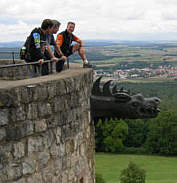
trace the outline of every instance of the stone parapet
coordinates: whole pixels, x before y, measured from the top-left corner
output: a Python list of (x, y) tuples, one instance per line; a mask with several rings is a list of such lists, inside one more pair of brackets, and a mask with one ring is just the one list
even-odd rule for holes
[(94, 183), (94, 126), (90, 118), (89, 99), (92, 86), (92, 69), (83, 69), (77, 65), (71, 66), (69, 70), (64, 71), (58, 74), (29, 79), (14, 81), (6, 81), (0, 80), (0, 183), (12, 182), (15, 183), (71, 183)]
[[(28, 72), (27, 66), (19, 66), (21, 67), (16, 67), (6, 68), (0, 69), (0, 79), (7, 80), (14, 80), (25, 79), (30, 78), (30, 75), (31, 77), (29, 70)], [(13, 64), (13, 61), (12, 60), (4, 59), (0, 59), (0, 66), (5, 65)], [(15, 60), (16, 65), (17, 64), (21, 64), (26, 63), (22, 60)]]

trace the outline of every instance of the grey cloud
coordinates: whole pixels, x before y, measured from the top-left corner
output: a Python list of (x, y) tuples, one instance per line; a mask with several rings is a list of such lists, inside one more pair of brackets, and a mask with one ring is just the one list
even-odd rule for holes
[(174, 33), (177, 29), (177, 21), (175, 22), (177, 18), (176, 14), (177, 10), (177, 0), (132, 0), (134, 1), (126, 0), (121, 0), (117, 1), (113, 0), (105, 1), (107, 0), (79, 0), (75, 1), (71, 0), (54, 0), (50, 2), (47, 0), (35, 0), (34, 2), (30, 0), (18, 0), (14, 1), (10, 0), (2, 0), (0, 11), (0, 26), (1, 30), (6, 29), (6, 33), (1, 34), (0, 42), (6, 34), (9, 35), (9, 39), (15, 41), (16, 39), (20, 40), (27, 37), (26, 36), (34, 27), (39, 26), (44, 18), (58, 19), (62, 23), (61, 26), (60, 31), (65, 30), (67, 21), (72, 21), (76, 22), (76, 26), (75, 33), (82, 38), (89, 39), (100, 37), (117, 38), (119, 34), (125, 37), (124, 35), (136, 35), (142, 34), (142, 37), (138, 36), (137, 38), (142, 38), (144, 33), (154, 34), (154, 32), (160, 32), (165, 33), (169, 31)]

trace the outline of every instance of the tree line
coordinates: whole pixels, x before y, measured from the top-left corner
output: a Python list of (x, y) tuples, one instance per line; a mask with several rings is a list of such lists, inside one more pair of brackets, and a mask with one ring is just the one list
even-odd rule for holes
[(124, 153), (148, 154), (171, 155), (177, 155), (177, 110), (169, 110), (167, 111), (162, 111), (156, 118), (147, 120), (117, 120), (119, 119), (113, 120), (114, 119), (102, 121), (100, 119), (95, 125), (96, 152), (101, 152)]

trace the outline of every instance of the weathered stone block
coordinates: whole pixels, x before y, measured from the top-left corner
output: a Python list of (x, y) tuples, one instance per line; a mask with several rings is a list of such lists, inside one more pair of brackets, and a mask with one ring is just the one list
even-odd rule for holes
[(13, 154), (14, 158), (17, 159), (21, 158), (25, 156), (25, 143), (23, 142), (17, 142), (19, 143), (14, 143), (13, 146), (14, 151)]
[(6, 132), (5, 128), (0, 128), (0, 141), (5, 139), (6, 137)]
[(36, 136), (38, 137), (29, 137), (28, 142), (28, 153), (34, 152), (38, 152), (43, 150), (43, 142), (42, 144), (43, 140), (42, 137)]
[(47, 88), (48, 98), (50, 99), (56, 97), (57, 93), (57, 88), (56, 83), (51, 83), (49, 84), (48, 84)]
[(33, 101), (43, 101), (47, 99), (48, 97), (48, 89), (47, 91), (48, 86), (46, 85), (40, 85), (36, 86), (35, 90), (33, 90)]
[(39, 170), (42, 169), (47, 166), (48, 162), (50, 158), (49, 152), (39, 152), (37, 155), (38, 168)]
[(46, 119), (47, 128), (50, 128), (48, 129), (53, 128), (57, 128), (57, 127), (59, 124), (60, 118), (60, 114), (58, 113), (59, 114), (54, 114), (50, 116), (50, 117)]
[(5, 169), (0, 169), (0, 183), (6, 183), (8, 179), (7, 174)]
[(7, 165), (13, 158), (12, 154), (13, 148), (12, 144), (10, 143), (6, 144), (1, 144), (0, 147), (0, 163), (3, 167)]
[(19, 139), (23, 137), (23, 135), (20, 129), (21, 128), (15, 127), (10, 127), (6, 129), (7, 133), (7, 139), (8, 141), (15, 140)]
[(37, 119), (39, 115), (38, 112), (38, 104), (36, 103), (32, 103), (28, 105), (27, 108), (27, 119)]
[(66, 92), (65, 83), (63, 79), (56, 81), (56, 92), (57, 96), (61, 96), (65, 94), (66, 94)]
[(54, 143), (53, 143), (50, 149), (50, 153), (53, 159), (54, 158), (58, 158), (60, 156), (61, 158), (61, 153), (60, 146)]
[(30, 120), (26, 120), (25, 122), (24, 120), (24, 124), (22, 128), (21, 127), (21, 131), (23, 131), (22, 135), (23, 133), (24, 135), (24, 137), (31, 135), (34, 133), (34, 122)]
[(53, 114), (52, 113), (52, 109), (50, 103), (39, 103), (38, 106), (39, 116), (42, 117), (49, 115)]
[[(33, 93), (32, 89), (34, 88), (30, 87), (32, 88), (28, 87), (24, 87), (19, 89), (21, 90), (19, 92), (18, 90), (18, 95), (21, 103), (26, 104), (27, 104), (33, 101)], [(34, 85), (33, 85), (34, 87), (36, 86)]]
[(18, 180), (13, 183), (26, 183), (26, 182), (25, 178), (22, 178)]
[(68, 183), (68, 171), (67, 173), (66, 171), (62, 173), (62, 183)]
[(46, 130), (47, 128), (46, 120), (45, 119), (41, 119), (43, 120), (35, 121), (35, 132), (41, 132)]
[(54, 132), (56, 140), (56, 144), (60, 144), (61, 142), (61, 128), (59, 127), (58, 126)]
[(36, 173), (32, 175), (33, 176), (28, 177), (26, 182), (29, 183), (43, 183), (43, 182), (42, 178), (41, 173)]
[(47, 149), (48, 150), (51, 146), (54, 141), (54, 135), (52, 131), (53, 130), (49, 130), (45, 132), (41, 134), (41, 135), (43, 142), (43, 150)]
[(64, 96), (59, 96), (61, 97), (56, 97), (56, 98), (53, 102), (52, 104), (54, 112), (63, 111), (65, 108), (65, 100)]
[(36, 168), (36, 160), (30, 159), (31, 158), (26, 158), (24, 162), (22, 163), (23, 175), (32, 174), (35, 172)]
[(54, 159), (54, 160), (52, 164), (54, 167), (55, 171), (55, 175), (61, 175), (62, 171), (62, 158), (58, 158)]
[(7, 167), (7, 173), (8, 179), (9, 181), (13, 181), (16, 180), (22, 176), (22, 168), (20, 164), (13, 163), (11, 164)]
[(6, 109), (0, 109), (0, 126), (7, 125), (8, 123), (8, 110)]

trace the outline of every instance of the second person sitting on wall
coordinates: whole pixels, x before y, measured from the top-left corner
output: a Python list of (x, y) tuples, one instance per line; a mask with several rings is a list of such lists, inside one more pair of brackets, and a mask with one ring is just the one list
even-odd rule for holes
[[(91, 68), (92, 66), (88, 63), (83, 46), (84, 46), (84, 42), (74, 35), (73, 32), (75, 27), (75, 23), (71, 22), (68, 22), (66, 30), (58, 34), (57, 37), (56, 42), (57, 44), (60, 48), (64, 56), (68, 57), (74, 53), (74, 52), (78, 51), (79, 54), (83, 61), (83, 67), (86, 68)], [(63, 70), (64, 62), (64, 61), (62, 62), (57, 62), (56, 65), (56, 71), (59, 72)], [(60, 58), (63, 55), (58, 55), (58, 54), (55, 50), (55, 53), (54, 53), (56, 57)], [(73, 40), (74, 41), (78, 43), (73, 45), (72, 44)]]

